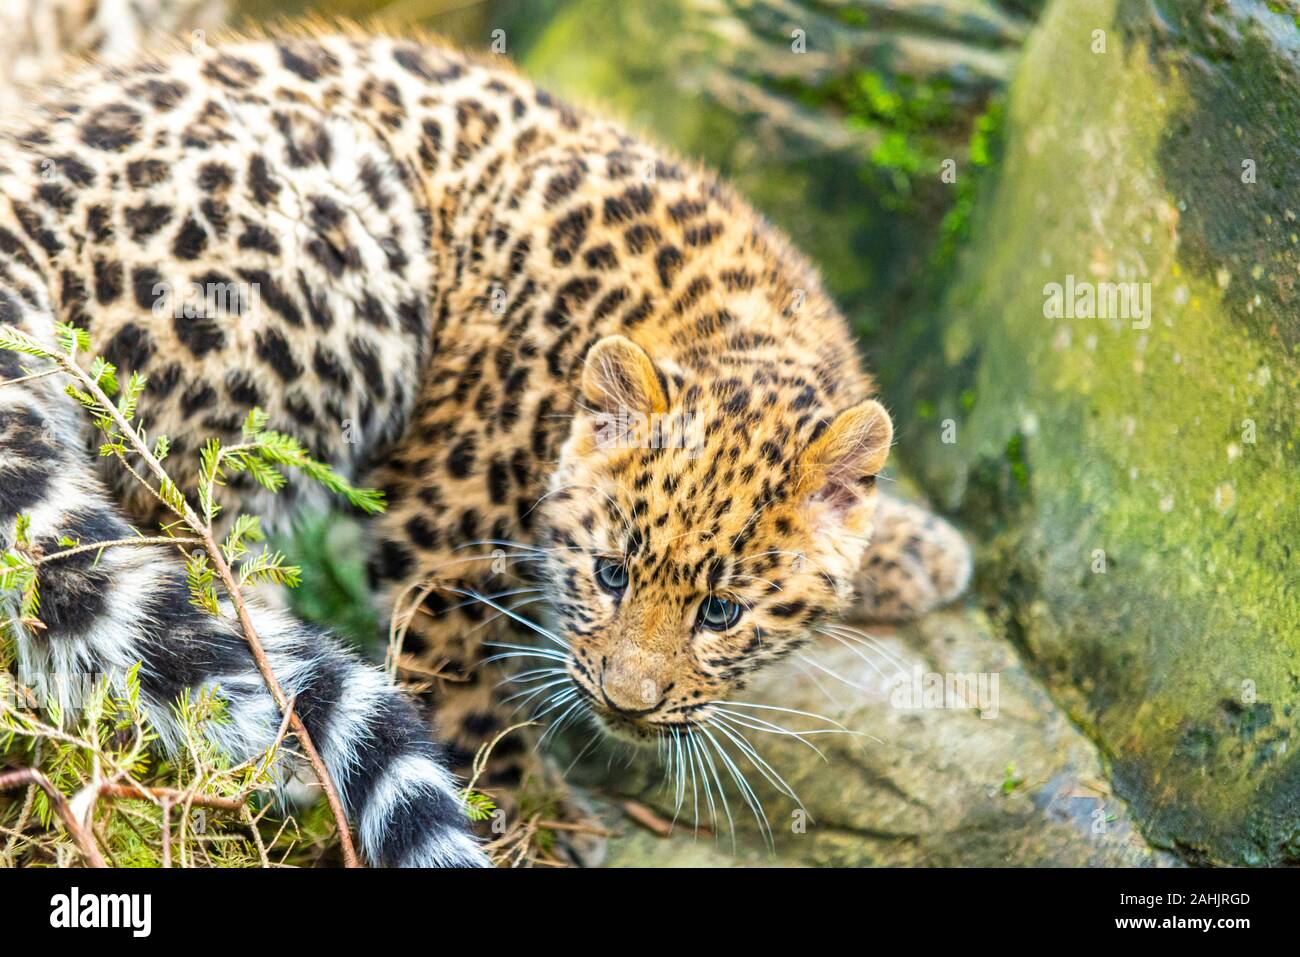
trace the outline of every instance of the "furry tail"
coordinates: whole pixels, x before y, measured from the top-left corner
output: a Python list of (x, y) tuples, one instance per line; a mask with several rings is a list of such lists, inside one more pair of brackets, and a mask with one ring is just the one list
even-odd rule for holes
[[(271, 745), (282, 720), (229, 608), (218, 618), (191, 606), (185, 566), (171, 546), (140, 546), (92, 550), (41, 565), (38, 574), (43, 629), (18, 630), (19, 679), (65, 690), (76, 685), (73, 675), (100, 674), (118, 680), (139, 661), (142, 698), (165, 746), (175, 748), (181, 738), (172, 706), (181, 696), (216, 687), (228, 704), (229, 720), (210, 730), (218, 745), (237, 762), (253, 757)], [(285, 614), (255, 604), (252, 615), (276, 676), (295, 705), (358, 827), (362, 849), (371, 863), (388, 866), (480, 866), (486, 859), (470, 835), (459, 792), (415, 707), (376, 669), (356, 659), (325, 634)], [(84, 450), (80, 410), (58, 391), (57, 376), (0, 387), (0, 551), (14, 544), (19, 515), (30, 520), (30, 542), (47, 554), (63, 549), (67, 539), (86, 544), (128, 538), (134, 534), (96, 477)], [(0, 381), (17, 379), (42, 364), (0, 350)], [(0, 323), (17, 319), (24, 307), (17, 298), (0, 290)], [(14, 618), (14, 596), (0, 593), (0, 613)]]

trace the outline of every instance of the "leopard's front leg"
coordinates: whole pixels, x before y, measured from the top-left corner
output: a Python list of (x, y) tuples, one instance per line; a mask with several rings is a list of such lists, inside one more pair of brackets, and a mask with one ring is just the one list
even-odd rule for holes
[(913, 619), (954, 600), (965, 591), (971, 576), (972, 560), (969, 546), (958, 531), (946, 521), (923, 507), (880, 493), (873, 523), (873, 532), (861, 566), (858, 584), (858, 599), (848, 617), (861, 621), (899, 623)]

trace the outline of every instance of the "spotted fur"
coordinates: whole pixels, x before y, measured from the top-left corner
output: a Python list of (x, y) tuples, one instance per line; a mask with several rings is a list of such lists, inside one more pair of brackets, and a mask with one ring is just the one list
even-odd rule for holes
[[(526, 617), (561, 644), (573, 698), (615, 730), (641, 739), (699, 718), (756, 670), (806, 643), (818, 621), (852, 608), (892, 432), (846, 326), (808, 263), (722, 182), (537, 89), (501, 61), (468, 56), (436, 43), (348, 32), (225, 39), (72, 75), (9, 124), (0, 147), (0, 318), (47, 338), (56, 319), (88, 329), (98, 353), (149, 378), (140, 413), (152, 432), (173, 437), (172, 472), (192, 490), (198, 443), (211, 434), (231, 442), (254, 405), (346, 476), (384, 490), (389, 510), (369, 524), (370, 572), (380, 610), (405, 613), (404, 663), (439, 675), (432, 697), (437, 735), (458, 767), (513, 721), (489, 659)], [(471, 861), (438, 748), (417, 731), (411, 709), (389, 686), (309, 627), (266, 610), (262, 631), (343, 786), (372, 860), (396, 863)], [(264, 741), (274, 716), (232, 628), (187, 606), (172, 555), (136, 549), (93, 567), (68, 563), (47, 586), (57, 627), (24, 643), (27, 667), (62, 656), (115, 668), (143, 655), (158, 708), (183, 688), (219, 683), (236, 700), (233, 751), (246, 754)], [(110, 464), (97, 472), (84, 426), (47, 379), (0, 390), (0, 529), (28, 511), (40, 536), (110, 534), (157, 517), (154, 501)], [(278, 497), (232, 482), (240, 508), (277, 519), (327, 504), (318, 488), (293, 480)], [(484, 787), (516, 786), (531, 766), (516, 735), (498, 742)], [(895, 616), (916, 613), (960, 591), (965, 578), (921, 567), (918, 581), (940, 582)], [(700, 606), (712, 597), (743, 607), (739, 621), (721, 632), (700, 627)], [(645, 439), (637, 418), (686, 423), (681, 442)], [(597, 584), (596, 562), (617, 563), (629, 581), (620, 595)], [(908, 533), (920, 549), (947, 528), (919, 511)]]

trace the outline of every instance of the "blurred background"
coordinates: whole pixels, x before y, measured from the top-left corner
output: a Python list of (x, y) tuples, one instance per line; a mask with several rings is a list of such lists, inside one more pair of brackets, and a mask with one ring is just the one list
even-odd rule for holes
[[(899, 661), (929, 672), (998, 674), (998, 714), (892, 708), (887, 684), (845, 649), (826, 649), (764, 680), (768, 701), (826, 713), (870, 737), (826, 747), (826, 763), (789, 740), (764, 740), (763, 752), (797, 789), (812, 820), (771, 789), (758, 788), (774, 824), (775, 857), (740, 813), (737, 845), (678, 828), (670, 839), (631, 825), (620, 812), (628, 799), (674, 814), (653, 762), (586, 761), (573, 771), (617, 830), (610, 861), (637, 864), (1300, 864), (1300, 660), (1300, 363), (1296, 287), (1300, 269), (1300, 10), (1292, 0), (353, 0), (311, 3), (238, 0), (159, 22), (171, 30), (227, 22), (263, 25), (301, 14), (369, 19), (391, 30), (432, 29), (467, 47), (502, 49), (541, 85), (719, 170), (813, 257), (855, 328), (899, 429), (894, 479), (956, 520), (978, 548), (978, 575), (968, 605), (877, 637)], [(326, 517), (305, 527), (296, 550), (311, 564), (299, 606), (357, 637), (373, 636), (348, 527)], [(1150, 291), (1144, 317), (1049, 318), (1046, 288), (1067, 282), (1136, 283)]]

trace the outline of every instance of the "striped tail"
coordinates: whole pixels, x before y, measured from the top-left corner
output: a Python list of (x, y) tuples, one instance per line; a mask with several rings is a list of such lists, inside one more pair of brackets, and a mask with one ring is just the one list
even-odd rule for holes
[[(31, 682), (40, 675), (49, 687), (72, 687), (71, 675), (98, 674), (120, 677), (139, 661), (142, 699), (165, 748), (179, 747), (181, 732), (171, 706), (182, 695), (216, 687), (227, 701), (229, 719), (208, 732), (237, 763), (260, 754), (272, 744), (282, 721), (229, 607), (217, 618), (192, 606), (184, 566), (170, 546), (141, 546), (89, 551), (39, 566), (42, 629), (20, 631), (18, 646), (19, 679)], [(295, 705), (357, 826), (363, 853), (372, 864), (387, 866), (482, 866), (487, 861), (469, 831), (458, 789), (416, 708), (375, 668), (360, 661), (320, 630), (252, 602), (251, 613), (275, 674)], [(29, 516), (31, 540), (48, 553), (61, 550), (64, 537), (86, 544), (134, 536), (100, 483), (87, 456), (80, 410), (58, 391), (57, 376), (0, 388), (0, 548), (13, 544), (18, 516)], [(0, 351), (0, 380), (17, 379), (25, 373), (14, 353)], [(23, 306), (0, 290), (0, 322), (13, 321)], [(14, 595), (0, 596), (0, 614), (14, 616)]]

